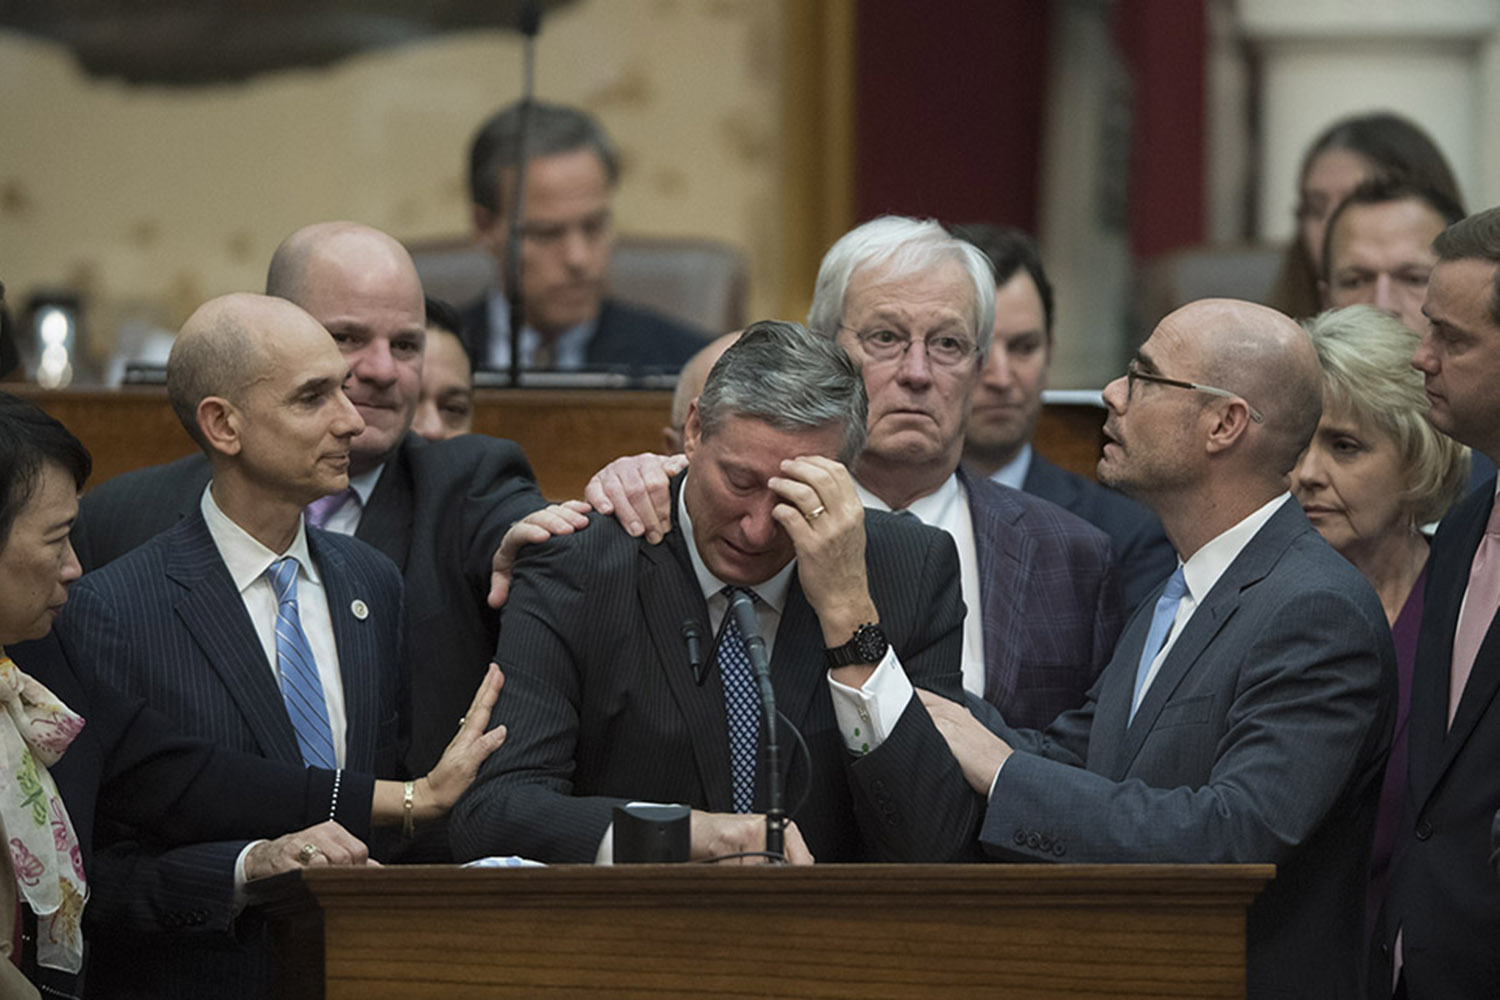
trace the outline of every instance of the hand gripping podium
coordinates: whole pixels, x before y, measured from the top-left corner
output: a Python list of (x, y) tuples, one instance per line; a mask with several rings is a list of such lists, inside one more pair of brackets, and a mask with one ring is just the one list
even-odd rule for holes
[(264, 908), (281, 946), (283, 997), (373, 1000), (389, 998), (758, 997), (868, 1000), (922, 998), (1243, 997), (1246, 908), (1275, 872), (1271, 865), (953, 865), (837, 865), (791, 868), (680, 865), (477, 870), (452, 867), (314, 868), (255, 883), (253, 900)]

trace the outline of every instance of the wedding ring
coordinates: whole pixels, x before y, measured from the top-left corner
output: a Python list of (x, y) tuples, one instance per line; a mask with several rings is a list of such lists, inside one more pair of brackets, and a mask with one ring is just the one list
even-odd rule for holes
[(320, 848), (314, 843), (307, 843), (302, 846), (297, 855), (299, 862), (304, 865), (310, 863), (315, 856), (322, 853)]
[(467, 720), (467, 716), (466, 714), (460, 717), (459, 724), (459, 729), (463, 728), (466, 724)]
[(826, 507), (821, 504), (805, 515), (807, 521), (811, 521), (815, 520), (826, 512)]

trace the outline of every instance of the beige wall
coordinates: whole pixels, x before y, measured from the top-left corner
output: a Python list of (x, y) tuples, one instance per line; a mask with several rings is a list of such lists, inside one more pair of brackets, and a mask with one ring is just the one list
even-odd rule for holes
[[(519, 40), (501, 32), (472, 32), (360, 56), (326, 69), (277, 73), (244, 84), (185, 89), (144, 88), (85, 78), (62, 49), (9, 33), (0, 33), (0, 272), (13, 305), (40, 285), (74, 285), (89, 294), (92, 324), (103, 335), (131, 317), (173, 328), (206, 296), (261, 286), (268, 254), (285, 234), (308, 221), (350, 216), (408, 239), (452, 235), (468, 228), (463, 173), (468, 138), (481, 117), (518, 94), (521, 74)], [(781, 5), (760, 0), (584, 0), (550, 18), (537, 45), (537, 90), (545, 98), (582, 105), (597, 114), (621, 146), (626, 169), (616, 208), (618, 228), (627, 233), (717, 236), (742, 248), (752, 259), (751, 316), (771, 315), (779, 296), (776, 248), (782, 215), (777, 198)]]

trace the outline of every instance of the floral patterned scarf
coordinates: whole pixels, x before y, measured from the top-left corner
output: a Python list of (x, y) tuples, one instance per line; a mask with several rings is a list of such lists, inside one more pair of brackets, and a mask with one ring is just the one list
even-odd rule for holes
[(88, 891), (77, 836), (48, 768), (56, 763), (83, 727), (84, 720), (61, 703), (46, 687), (23, 672), (0, 650), (0, 749), (0, 824), (19, 892), (38, 919), (37, 961), (40, 965), (73, 973), (82, 970), (81, 918)]

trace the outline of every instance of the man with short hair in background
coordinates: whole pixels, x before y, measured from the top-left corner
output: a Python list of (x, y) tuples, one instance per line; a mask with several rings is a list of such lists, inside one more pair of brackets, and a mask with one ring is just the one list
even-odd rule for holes
[(509, 105), (487, 119), (471, 142), (468, 170), (472, 219), (476, 238), (496, 260), (497, 280), (484, 297), (462, 309), (470, 354), (475, 370), (510, 370), (510, 304), (502, 287), (512, 218), (511, 205), (521, 154), (522, 116), (526, 107), (525, 216), (521, 226), (523, 326), (520, 339), (522, 369), (572, 371), (596, 370), (675, 371), (704, 344), (707, 335), (667, 317), (608, 296), (608, 270), (614, 239), (613, 200), (620, 173), (619, 154), (598, 121), (579, 109), (538, 101)]
[(1134, 609), (1146, 594), (1170, 574), (1176, 559), (1158, 518), (1145, 506), (1108, 487), (1055, 465), (1034, 449), (1033, 442), (1047, 384), (1053, 349), (1053, 293), (1034, 240), (1018, 229), (981, 223), (950, 227), (954, 234), (978, 247), (994, 266), (997, 284), (994, 335), (965, 433), (963, 463), (970, 472), (1055, 503), (1109, 534), (1127, 610)]

